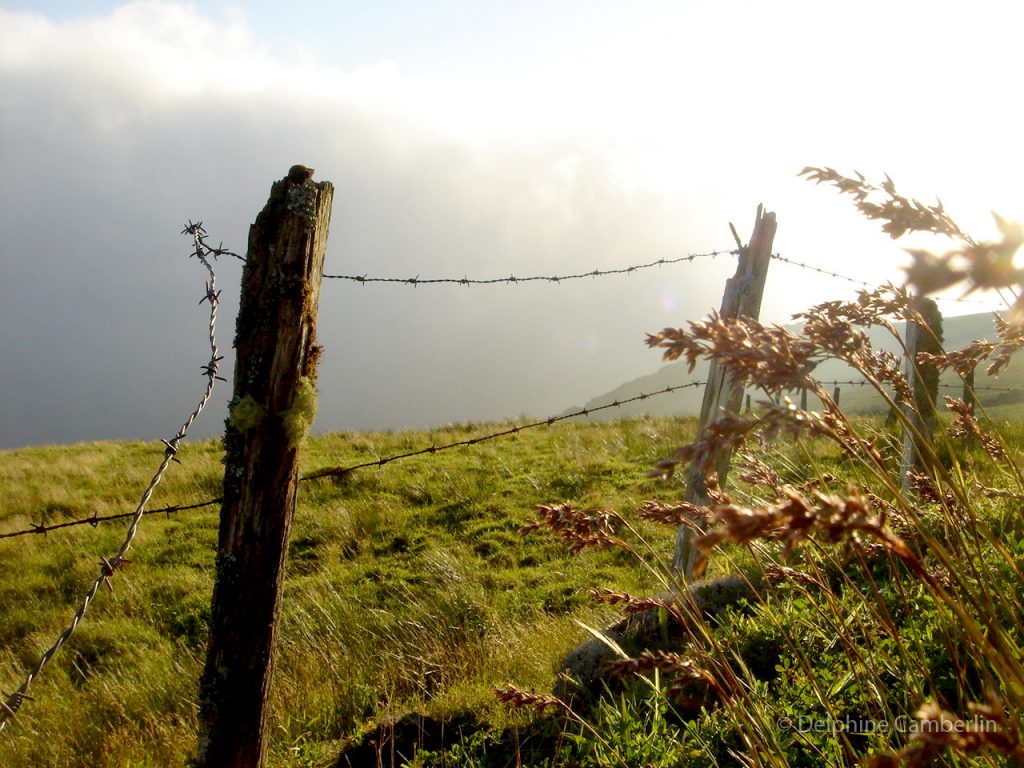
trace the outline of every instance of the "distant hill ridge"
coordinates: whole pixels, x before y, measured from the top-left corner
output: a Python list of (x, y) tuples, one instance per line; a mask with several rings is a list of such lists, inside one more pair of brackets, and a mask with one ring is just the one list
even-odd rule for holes
[[(632, 380), (587, 401), (583, 406), (566, 409), (564, 414), (593, 408), (697, 380), (706, 380), (708, 367), (703, 360), (689, 373), (685, 360), (664, 364), (655, 372)], [(587, 417), (596, 420), (646, 416), (698, 415), (703, 397), (703, 388), (695, 387), (671, 392), (616, 408), (610, 408)], [(998, 379), (984, 375), (984, 363), (978, 370), (976, 384), (980, 401), (988, 406), (1024, 401), (1024, 364), (1014, 360)], [(943, 319), (944, 346), (948, 350), (961, 349), (975, 340), (995, 340), (993, 316), (990, 312)], [(883, 411), (885, 402), (868, 386), (840, 385), (840, 403), (847, 412), (864, 414)], [(864, 381), (862, 377), (842, 362), (829, 360), (818, 366), (814, 374), (819, 381)], [(874, 328), (867, 333), (875, 348), (901, 354), (899, 346), (884, 329)], [(940, 390), (940, 394), (960, 396), (960, 381), (954, 372), (946, 372), (940, 383), (957, 387)], [(1016, 388), (1017, 392), (987, 391), (983, 387)], [(752, 400), (765, 399), (765, 394), (747, 390)], [(801, 324), (786, 326), (790, 332), (799, 333)], [(818, 402), (813, 400), (810, 407), (817, 407)]]

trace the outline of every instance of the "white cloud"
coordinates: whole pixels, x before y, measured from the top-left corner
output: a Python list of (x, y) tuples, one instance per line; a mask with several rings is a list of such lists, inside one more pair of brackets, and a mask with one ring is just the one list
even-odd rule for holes
[(250, 91), (281, 82), (280, 66), (261, 50), (240, 18), (227, 23), (214, 22), (186, 4), (156, 0), (142, 0), (125, 4), (107, 16), (91, 17), (54, 24), (35, 14), (1, 12), (5, 53), (0, 60), (7, 69), (20, 67), (88, 76), (142, 94), (191, 94), (222, 91)]
[[(190, 405), (202, 359), (202, 322), (194, 310), (197, 281), (177, 232), (187, 218), (204, 219), (217, 239), (243, 251), (246, 227), (265, 200), (267, 189), (294, 162), (307, 162), (337, 186), (328, 271), (402, 276), (566, 273), (675, 255), (682, 241), (678, 225), (649, 194), (621, 185), (615, 165), (601, 151), (562, 140), (468, 144), (438, 130), (404, 94), (420, 84), (385, 65), (345, 74), (315, 68), (295, 74), (297, 86), (236, 27), (215, 25), (182, 5), (140, 3), (99, 19), (53, 25), (28, 15), (5, 15), (0, 35), (27, 40), (33, 53), (3, 60), (0, 83), (7, 98), (0, 124), (8, 175), (20, 183), (2, 188), (0, 224), (5, 232), (0, 337), (5, 359), (20, 361), (3, 383), (3, 440), (18, 442), (164, 433)], [(601, 282), (535, 289), (364, 289), (335, 282), (324, 288), (320, 336), (328, 349), (322, 372), (321, 426), (383, 426), (557, 411), (657, 362), (640, 342), (649, 322), (664, 324), (657, 297), (662, 280), (639, 276), (627, 285)], [(222, 263), (222, 347), (229, 334), (238, 265)], [(269, 73), (263, 87), (254, 90), (231, 73)], [(604, 348), (623, 350), (610, 358), (589, 354), (598, 335)], [(211, 50), (220, 39), (234, 40), (235, 49)], [(220, 431), (217, 412), (206, 420), (207, 429)], [(26, 333), (20, 318), (33, 318)]]

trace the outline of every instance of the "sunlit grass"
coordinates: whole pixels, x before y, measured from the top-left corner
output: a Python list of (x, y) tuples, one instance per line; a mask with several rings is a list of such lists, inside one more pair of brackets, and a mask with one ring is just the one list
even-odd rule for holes
[[(481, 445), (354, 472), (343, 480), (303, 483), (290, 545), (278, 666), (272, 705), (272, 764), (285, 766), (331, 754), (338, 742), (374, 719), (415, 709), (436, 714), (472, 710), (500, 725), (512, 716), (494, 702), (493, 687), (510, 682), (550, 689), (558, 660), (582, 638), (574, 617), (600, 625), (613, 614), (592, 602), (587, 589), (599, 584), (642, 593), (654, 587), (619, 551), (572, 556), (544, 536), (520, 537), (515, 530), (531, 518), (532, 505), (554, 499), (629, 506), (668, 490), (645, 477), (645, 467), (691, 432), (693, 423), (663, 420), (602, 424), (561, 424)], [(31, 687), (32, 696), (0, 737), (0, 764), (8, 766), (62, 765), (103, 766), (181, 764), (195, 746), (198, 676), (202, 666), (217, 533), (217, 507), (144, 518), (126, 566), (97, 598), (79, 628)], [(99, 559), (116, 551), (127, 525), (119, 521), (0, 541), (0, 689), (11, 691), (66, 625), (97, 570)], [(163, 451), (160, 444), (97, 443), (0, 452), (1, 531), (131, 511)], [(327, 435), (309, 441), (303, 469), (356, 462), (489, 432), (494, 425), (460, 425), (432, 432)], [(198, 503), (220, 494), (220, 449), (215, 441), (187, 444), (153, 496), (150, 507)], [(670, 548), (671, 532), (648, 527), (649, 533)]]
[[(700, 618), (742, 689), (742, 713), (716, 706), (691, 712), (639, 688), (597, 704), (587, 717), (601, 730), (605, 745), (570, 722), (557, 726), (554, 741), (531, 734), (528, 718), (495, 702), (494, 687), (509, 685), (550, 692), (559, 659), (589, 636), (575, 621), (599, 627), (615, 619), (615, 611), (595, 604), (588, 591), (597, 585), (644, 596), (658, 594), (661, 585), (626, 552), (614, 549), (570, 554), (550, 536), (516, 534), (537, 504), (558, 500), (619, 511), (658, 552), (670, 553), (674, 531), (638, 519), (632, 512), (647, 498), (675, 500), (681, 487), (646, 478), (646, 468), (692, 437), (692, 421), (645, 420), (599, 424), (567, 424), (352, 473), (341, 480), (304, 482), (291, 540), (271, 720), (272, 766), (329, 765), (348, 739), (381, 719), (415, 711), (442, 719), (472, 713), (492, 729), (454, 749), (467, 765), (613, 765), (646, 756), (652, 738), (661, 740), (657, 765), (733, 765), (731, 751), (748, 749), (754, 731), (766, 764), (848, 763), (853, 755), (898, 745), (890, 737), (799, 734), (778, 730), (778, 718), (869, 716), (884, 722), (908, 721), (923, 700), (936, 697), (958, 712), (983, 696), (990, 679), (953, 622), (957, 617), (899, 565), (845, 548), (804, 548), (784, 563), (825, 585), (825, 590), (787, 581), (767, 590), (762, 569), (778, 559), (778, 546), (731, 546), (712, 558), (708, 574), (746, 573), (760, 598), (725, 606), (714, 618)], [(97, 599), (81, 626), (32, 687), (32, 696), (0, 738), (0, 763), (7, 765), (180, 765), (195, 747), (198, 679), (202, 667), (217, 530), (217, 507), (145, 518), (127, 565)], [(0, 541), (0, 688), (10, 691), (67, 624), (102, 557), (116, 550), (125, 530), (123, 521)], [(160, 446), (106, 443), (0, 452), (1, 530), (131, 510), (161, 453)], [(985, 627), (1000, 617), (1008, 633), (1002, 646), (1019, 655), (1024, 596), (1019, 577), (1024, 547), (1018, 500), (978, 498), (975, 512), (995, 544), (972, 549), (939, 505), (920, 506), (920, 529), (963, 559), (961, 578), (978, 600), (964, 606)], [(487, 433), (494, 425), (466, 425), (428, 432), (328, 435), (309, 441), (304, 468), (345, 464)], [(820, 438), (774, 442), (762, 456), (791, 486), (830, 476), (884, 492), (865, 466)], [(202, 502), (218, 494), (220, 448), (213, 441), (187, 446), (153, 499), (153, 506)], [(972, 483), (1012, 488), (1012, 475), (975, 445), (945, 448), (946, 465), (969, 468)], [(1020, 450), (1024, 427), (1009, 414), (991, 414), (1008, 445)], [(855, 426), (896, 451), (896, 433), (880, 419), (863, 419)], [(767, 489), (741, 483), (737, 466), (731, 487), (737, 502), (766, 504)], [(448, 764), (424, 751), (423, 766)]]

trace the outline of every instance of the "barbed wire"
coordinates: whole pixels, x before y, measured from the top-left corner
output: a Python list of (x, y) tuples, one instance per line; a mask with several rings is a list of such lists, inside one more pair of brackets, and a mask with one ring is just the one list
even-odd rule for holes
[[(96, 528), (101, 522), (105, 522), (134, 517), (135, 511), (100, 516), (95, 514), (88, 518), (83, 518), (50, 525), (30, 523), (31, 528), (0, 534), (0, 539), (11, 538), (24, 535), (33, 534), (45, 535), (50, 532), (66, 528), (88, 525)], [(172, 513), (191, 510), (219, 504), (223, 501), (222, 496), (202, 502), (188, 505), (172, 505), (160, 508), (144, 510), (143, 515), (165, 514), (169, 516)]]
[[(770, 259), (803, 269), (869, 288), (876, 288), (877, 284), (831, 271), (777, 254), (771, 254)], [(935, 301), (941, 301), (976, 305), (980, 306), (991, 307), (991, 303), (980, 300), (960, 297), (946, 297), (934, 296)]]
[[(644, 392), (622, 400), (615, 400), (593, 408), (587, 408), (525, 424), (521, 424), (496, 432), (440, 445), (432, 445), (421, 450), (386, 457), (346, 467), (336, 467), (316, 471), (299, 478), (300, 482), (331, 476), (338, 476), (369, 467), (379, 467), (404, 459), (447, 451), (461, 447), (516, 434), (524, 430), (550, 426), (567, 419), (594, 414), (614, 408), (621, 408), (627, 404), (692, 387), (704, 386), (706, 381), (691, 381), (651, 392)], [(0, 539), (11, 539), (15, 537), (37, 534), (45, 535), (48, 531), (80, 525), (95, 525), (99, 523), (131, 516), (136, 513), (129, 512), (122, 514), (87, 517), (51, 525), (34, 524), (22, 530), (16, 530), (0, 535)], [(168, 514), (207, 507), (222, 503), (223, 499), (219, 497), (196, 504), (178, 505), (145, 511), (141, 514)]]
[(533, 276), (517, 277), (513, 275), (498, 278), (476, 279), (467, 277), (459, 278), (422, 278), (418, 276), (409, 278), (377, 277), (369, 277), (365, 275), (324, 274), (324, 279), (347, 280), (363, 284), (372, 283), (389, 283), (411, 285), (439, 284), (470, 285), (501, 284), (513, 284), (544, 281), (558, 283), (565, 281), (630, 273), (651, 268), (725, 255), (737, 255), (739, 250), (717, 250), (705, 253), (690, 254), (675, 258), (663, 258), (651, 262), (606, 270), (596, 269), (581, 273), (552, 276)]
[[(983, 385), (968, 386), (968, 390), (977, 391), (1014, 392), (1024, 392), (1024, 389), (1013, 387), (1007, 387)], [(940, 383), (938, 386), (943, 389), (954, 389), (961, 390), (966, 386), (962, 384), (954, 384)]]
[(216, 289), (216, 277), (208, 257), (232, 254), (222, 247), (210, 248), (205, 244), (206, 233), (201, 223), (189, 222), (182, 233), (192, 235), (194, 248), (193, 253), (209, 273), (205, 294), (200, 302), (208, 301), (210, 305), (209, 335), (211, 354), (210, 361), (202, 367), (207, 383), (204, 393), (198, 404), (172, 438), (160, 440), (165, 445), (163, 457), (131, 517), (127, 533), (116, 554), (111, 557), (101, 557), (99, 575), (86, 592), (70, 623), (51, 646), (41, 656), (17, 690), (0, 700), (0, 731), (4, 730), (9, 720), (15, 716), (25, 700), (31, 699), (28, 692), (33, 682), (52, 658), (78, 627), (99, 590), (104, 586), (113, 591), (110, 581), (121, 566), (129, 562), (125, 557), (135, 537), (147, 503), (171, 463), (178, 461), (176, 455), (191, 426), (210, 400), (217, 380), (225, 381), (218, 373), (218, 365), (221, 360), (216, 342), (216, 323), (220, 292)]
[[(556, 276), (537, 276), (484, 279), (455, 278), (392, 278), (325, 274), (323, 278), (348, 280), (361, 283), (440, 284), (454, 284), (467, 285), (548, 281), (552, 282), (626, 273), (703, 258), (713, 258), (723, 255), (738, 255), (739, 249), (727, 251), (720, 250), (655, 261), (611, 270), (594, 270), (584, 273)], [(365, 467), (380, 466), (402, 459), (476, 444), (540, 426), (549, 426), (559, 421), (599, 411), (685, 388), (704, 384), (704, 382), (691, 382), (600, 406), (517, 426), (488, 435), (383, 458), (348, 467), (337, 467), (319, 471), (301, 478), (303, 481), (327, 476), (340, 475)], [(30, 523), (30, 528), (0, 534), (1, 539), (33, 534), (46, 534), (54, 530), (85, 525), (96, 527), (99, 523), (136, 516), (136, 512), (82, 518), (51, 525)], [(873, 284), (777, 254), (771, 254), (771, 259), (838, 279), (869, 287)], [(158, 509), (142, 511), (142, 515), (163, 513), (169, 515), (175, 512), (196, 509), (221, 503), (222, 499), (218, 497), (190, 505), (173, 505)], [(209, 256), (229, 255), (245, 262), (244, 257), (220, 246), (211, 248), (200, 238), (201, 246)], [(817, 382), (822, 385), (841, 386), (867, 386), (870, 382), (862, 380), (828, 380)], [(1009, 392), (1024, 391), (1013, 387), (982, 386), (972, 388), (978, 391), (996, 391)], [(201, 221), (197, 224), (189, 223), (184, 232), (196, 231), (205, 237)], [(956, 389), (960, 385), (940, 384), (942, 388)], [(207, 300), (211, 288), (207, 285), (208, 294), (200, 302)]]
[(814, 272), (841, 280), (870, 288), (876, 287), (871, 282), (851, 277), (802, 262), (776, 253), (770, 255), (770, 259), (806, 270)]
[(682, 385), (668, 386), (663, 389), (648, 393), (641, 393), (635, 396), (621, 400), (617, 399), (610, 403), (604, 405), (580, 409), (576, 411), (524, 424), (514, 426), (504, 430), (487, 435), (425, 448), (344, 467), (325, 468), (303, 476), (299, 479), (304, 481), (333, 476), (342, 476), (357, 470), (370, 467), (380, 467), (395, 461), (422, 455), (433, 454), (460, 447), (470, 446), (538, 427), (549, 426), (561, 421), (591, 414), (680, 390), (705, 385), (706, 381), (694, 381)]
[[(867, 386), (873, 383), (866, 380), (818, 380), (817, 383), (821, 385), (842, 386), (842, 385), (855, 386)], [(979, 391), (1014, 392), (1024, 392), (1024, 388), (1003, 386), (981, 385), (970, 386), (970, 390)], [(944, 389), (963, 389), (964, 384), (944, 383), (939, 383), (938, 387)]]
[[(1004, 386), (980, 385), (974, 385), (967, 388), (972, 391), (1013, 392), (1024, 392), (1024, 388)], [(817, 384), (821, 385), (842, 386), (867, 386), (872, 385), (872, 382), (865, 380), (818, 380)], [(941, 389), (962, 390), (965, 384), (945, 383), (939, 383), (937, 387)]]
[[(673, 386), (595, 407), (583, 409), (517, 426), (479, 437), (390, 456), (346, 467), (339, 467), (318, 471), (301, 477), (300, 482), (328, 476), (341, 475), (363, 468), (381, 466), (403, 459), (476, 444), (541, 426), (549, 426), (557, 422), (625, 405), (689, 387), (703, 386), (707, 382), (696, 381), (681, 385)], [(129, 512), (102, 516), (97, 515), (51, 525), (31, 523), (29, 528), (0, 534), (0, 539), (11, 538), (35, 534), (45, 535), (53, 531), (73, 527), (88, 525), (95, 527), (100, 523), (131, 517), (136, 513)], [(169, 517), (173, 513), (198, 509), (222, 503), (223, 497), (216, 497), (195, 504), (175, 505), (143, 511), (143, 515), (165, 514)], [(821, 386), (868, 386), (872, 383), (865, 380), (834, 380), (818, 380)], [(971, 388), (975, 391), (1023, 392), (1023, 388), (980, 385)], [(939, 387), (945, 389), (961, 389), (963, 385), (942, 383)]]

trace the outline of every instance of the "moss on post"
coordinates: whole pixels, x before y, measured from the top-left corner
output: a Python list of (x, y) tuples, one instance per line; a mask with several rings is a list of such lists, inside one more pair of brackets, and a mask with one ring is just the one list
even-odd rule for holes
[(259, 425), (265, 417), (266, 411), (250, 394), (234, 400), (229, 404), (229, 416), (227, 424), (233, 429), (243, 433)]
[(315, 418), (317, 411), (317, 392), (312, 379), (307, 377), (300, 377), (296, 389), (295, 399), (291, 407), (282, 415), (283, 425), (290, 446), (297, 447), (302, 445)]

